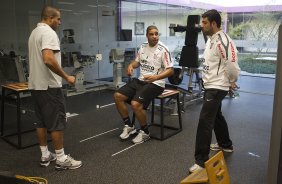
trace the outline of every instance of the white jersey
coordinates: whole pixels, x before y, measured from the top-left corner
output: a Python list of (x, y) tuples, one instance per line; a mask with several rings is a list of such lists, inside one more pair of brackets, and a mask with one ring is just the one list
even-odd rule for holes
[(234, 43), (230, 37), (225, 33), (221, 30), (220, 30), (209, 38), (207, 42), (204, 54), (203, 73), (202, 77), (205, 89), (218, 89), (228, 91), (230, 86), (230, 82), (236, 82), (239, 76), (240, 70), (238, 63), (238, 58), (237, 54), (238, 52)]
[[(157, 75), (161, 73), (166, 69), (174, 66), (173, 65), (171, 58), (170, 53), (168, 49), (160, 40), (156, 46), (152, 47), (149, 46), (148, 42), (146, 42), (141, 45), (136, 58), (135, 59), (140, 65), (140, 75), (138, 79), (142, 81), (144, 81), (144, 76), (149, 75)], [(153, 83), (164, 88), (165, 86), (165, 79), (161, 79), (161, 80), (154, 81)]]
[(36, 28), (32, 32), (29, 38), (28, 44), (29, 48), (29, 78), (28, 85), (29, 89), (40, 90), (47, 90), (49, 86), (51, 88), (55, 88), (62, 87), (62, 78), (58, 75), (52, 72), (45, 64), (42, 57), (42, 50), (46, 49), (50, 49), (54, 51), (54, 56), (60, 67), (61, 65), (61, 61), (60, 42), (58, 37), (55, 31), (48, 25), (44, 23), (38, 23)]

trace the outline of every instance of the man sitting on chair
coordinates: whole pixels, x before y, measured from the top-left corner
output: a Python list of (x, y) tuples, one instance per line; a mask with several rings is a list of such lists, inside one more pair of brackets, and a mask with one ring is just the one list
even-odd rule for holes
[(165, 87), (165, 78), (171, 76), (173, 73), (173, 64), (171, 58), (170, 53), (168, 49), (164, 44), (159, 41), (159, 34), (158, 30), (156, 26), (149, 26), (146, 32), (146, 36), (149, 42), (146, 42), (141, 45), (136, 58), (129, 65), (127, 71), (128, 75), (132, 77), (133, 70), (140, 67), (140, 74), (139, 79), (135, 78), (115, 92), (114, 97), (117, 109), (123, 120), (125, 126), (124, 126), (122, 134), (120, 136), (121, 139), (126, 139), (132, 134), (136, 132), (135, 126), (131, 122), (126, 104), (129, 103), (137, 119), (140, 124), (141, 129), (139, 130), (138, 134), (132, 141), (136, 144), (142, 143), (150, 138), (150, 134), (148, 128), (146, 110), (152, 100), (163, 92)]

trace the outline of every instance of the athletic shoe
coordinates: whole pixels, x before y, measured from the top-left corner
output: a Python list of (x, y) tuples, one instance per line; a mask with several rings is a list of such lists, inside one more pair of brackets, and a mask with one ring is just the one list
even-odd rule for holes
[(230, 147), (224, 148), (218, 145), (218, 143), (214, 143), (216, 144), (211, 144), (210, 147), (211, 150), (216, 151), (220, 151), (220, 150), (231, 153), (232, 152), (234, 151), (232, 144)]
[(41, 157), (40, 164), (40, 166), (45, 167), (49, 166), (50, 162), (57, 160), (56, 159), (56, 154), (55, 154), (51, 152), (50, 153), (49, 157), (45, 158), (47, 157)]
[(62, 162), (57, 159), (56, 162), (55, 169), (58, 170), (76, 169), (82, 166), (82, 162), (80, 161), (75, 160), (69, 155), (67, 155), (67, 159), (63, 162)]
[(121, 133), (120, 136), (121, 139), (126, 139), (132, 134), (136, 133), (136, 129), (135, 129), (134, 125), (131, 127), (127, 125), (125, 125), (123, 129), (122, 135)]
[(138, 144), (142, 143), (150, 139), (150, 135), (145, 133), (143, 130), (139, 130), (139, 132), (137, 136), (132, 140), (133, 143)]
[(204, 168), (199, 165), (195, 163), (194, 165), (189, 168), (189, 172), (192, 173), (198, 170), (200, 170)]

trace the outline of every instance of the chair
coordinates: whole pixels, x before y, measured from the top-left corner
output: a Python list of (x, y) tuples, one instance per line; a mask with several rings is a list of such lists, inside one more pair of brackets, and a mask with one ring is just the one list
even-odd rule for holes
[[(160, 127), (160, 134), (159, 136), (155, 135), (151, 135), (152, 138), (163, 141), (164, 140), (182, 131), (182, 125), (181, 110), (179, 96), (179, 91), (172, 89), (165, 89), (163, 93), (154, 99), (152, 101), (152, 107), (151, 120), (151, 124), (148, 126), (153, 126)], [(178, 127), (171, 126), (167, 125), (165, 125), (164, 120), (164, 106), (165, 100), (168, 98), (172, 98), (176, 99), (177, 110), (178, 120)], [(160, 123), (156, 123), (154, 122), (155, 108), (155, 101), (156, 99), (160, 100)], [(133, 113), (132, 120), (133, 125), (135, 122), (135, 114)], [(168, 129), (172, 131), (166, 133), (164, 133), (165, 129)]]
[(205, 168), (201, 170), (195, 172), (191, 174), (181, 181), (181, 184), (191, 184), (200, 183), (219, 184), (230, 184), (230, 176), (229, 176), (226, 163), (224, 159), (223, 152), (221, 151), (215, 155), (207, 161), (205, 163)]

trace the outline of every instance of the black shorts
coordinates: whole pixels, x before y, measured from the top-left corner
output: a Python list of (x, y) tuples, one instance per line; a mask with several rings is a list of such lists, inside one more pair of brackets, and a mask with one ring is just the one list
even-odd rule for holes
[(143, 104), (143, 109), (147, 109), (147, 108), (152, 100), (162, 93), (164, 90), (165, 89), (161, 87), (152, 83), (149, 83), (142, 81), (139, 80), (135, 78), (122, 87), (116, 90), (118, 92), (128, 97), (127, 103), (128, 101), (129, 105), (132, 100), (133, 100)]
[(32, 97), (34, 101), (35, 112), (38, 119), (36, 123), (36, 127), (39, 128), (45, 128), (49, 131), (60, 131), (65, 129), (66, 127), (66, 122), (65, 103), (65, 99), (61, 88), (49, 88), (46, 90), (32, 90), (31, 93)]

